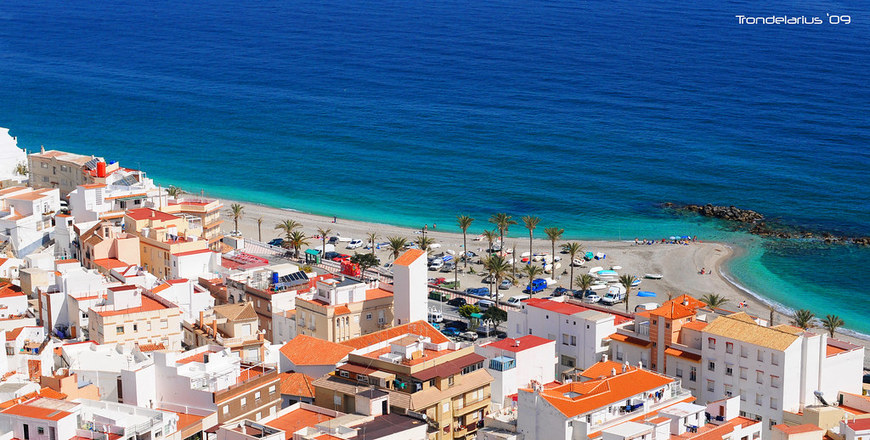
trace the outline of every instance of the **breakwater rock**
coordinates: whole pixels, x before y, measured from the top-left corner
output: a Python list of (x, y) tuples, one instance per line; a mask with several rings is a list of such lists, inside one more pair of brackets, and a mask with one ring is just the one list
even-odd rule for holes
[(784, 223), (778, 220), (769, 220), (762, 214), (752, 210), (739, 208), (732, 206), (720, 206), (709, 204), (702, 205), (696, 204), (679, 204), (668, 202), (662, 204), (663, 208), (677, 212), (688, 213), (694, 213), (707, 217), (723, 220), (728, 222), (737, 229), (740, 229), (755, 235), (783, 239), (805, 239), (816, 240), (831, 244), (851, 244), (865, 246), (870, 246), (870, 237), (853, 237), (840, 235), (827, 231), (815, 231)]

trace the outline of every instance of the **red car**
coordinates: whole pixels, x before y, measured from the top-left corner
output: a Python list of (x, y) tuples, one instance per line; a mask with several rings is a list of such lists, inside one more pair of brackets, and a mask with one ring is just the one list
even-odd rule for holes
[(339, 262), (350, 261), (351, 256), (345, 254), (341, 254), (337, 256), (333, 258), (332, 257), (332, 261)]
[(430, 280), (429, 284), (432, 285), (437, 286), (441, 284), (446, 283), (446, 279), (444, 277), (440, 277), (438, 278), (430, 279)]

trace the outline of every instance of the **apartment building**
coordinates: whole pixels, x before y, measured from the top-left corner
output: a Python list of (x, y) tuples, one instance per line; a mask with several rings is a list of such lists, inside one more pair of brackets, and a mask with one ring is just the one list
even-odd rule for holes
[(217, 423), (221, 424), (246, 419), (257, 420), (277, 412), (281, 403), (280, 387), (278, 371), (263, 364), (244, 363), (230, 349), (218, 346), (203, 346), (184, 352), (157, 351), (152, 353), (154, 365), (133, 370), (124, 370), (121, 374), (122, 394), (121, 398), (123, 402), (140, 406), (153, 406), (174, 412), (217, 413)]
[(179, 308), (160, 297), (149, 293), (140, 287), (132, 284), (108, 287), (105, 304), (91, 307), (88, 313), (89, 338), (99, 344), (115, 343), (126, 344), (162, 344), (169, 350), (180, 350), (182, 341), (181, 323), (182, 314)]
[(707, 402), (738, 394), (741, 396), (741, 415), (764, 422), (763, 438), (770, 438), (770, 428), (784, 421), (783, 411), (799, 412), (806, 406), (816, 402), (816, 390), (827, 396), (835, 396), (840, 392), (861, 393), (864, 348), (831, 338), (824, 333), (816, 334), (789, 325), (763, 326), (747, 314), (742, 312), (716, 318), (703, 328), (700, 348), (702, 361), (699, 380), (700, 386), (700, 401)]
[(296, 301), (296, 330), (298, 335), (307, 335), (333, 342), (341, 342), (389, 327), (393, 321), (393, 293), (389, 290), (392, 286), (386, 285), (382, 288), (377, 280), (368, 283), (364, 283), (352, 278), (342, 276), (338, 278), (323, 279), (316, 281), (316, 292), (309, 298), (298, 297)]
[(112, 222), (102, 221), (81, 234), (78, 241), (80, 245), (79, 259), (84, 267), (90, 269), (96, 269), (105, 274), (114, 268), (132, 265), (141, 266), (140, 242), (138, 236), (124, 232), (122, 228)]
[(176, 306), (181, 310), (183, 318), (188, 321), (193, 321), (204, 312), (213, 309), (216, 300), (211, 296), (207, 290), (196, 284), (196, 282), (183, 278), (163, 281), (159, 281), (157, 285), (150, 289), (151, 293), (162, 298), (172, 304)]
[(26, 187), (11, 187), (0, 190), (0, 244), (7, 241), (11, 246), (11, 250), (16, 257), (22, 258), (50, 244), (55, 232), (54, 217), (60, 209), (59, 192), (55, 189), (34, 189)]
[(494, 380), (491, 385), (493, 408), (510, 407), (513, 403), (511, 396), (516, 394), (519, 388), (528, 388), (532, 382), (543, 383), (549, 383), (555, 380), (555, 367), (558, 362), (558, 358), (556, 354), (556, 341), (546, 339), (532, 335), (526, 335), (515, 339), (507, 338), (475, 347), (475, 352), (485, 357), (484, 366)]
[(556, 350), (559, 360), (556, 373), (558, 378), (563, 371), (575, 368), (583, 369), (597, 362), (609, 349), (606, 337), (615, 332), (618, 327), (628, 324), (631, 320), (621, 315), (605, 312), (574, 304), (553, 300), (547, 300), (540, 298), (533, 298), (522, 302), (521, 307), (508, 310), (508, 321), (506, 325), (508, 336), (512, 338), (518, 338), (525, 335), (533, 335), (556, 341)]
[[(680, 387), (680, 381), (655, 372), (611, 361), (606, 361), (592, 365), (581, 373), (577, 381), (547, 384), (533, 384), (533, 388), (526, 388), (518, 390), (518, 417), (516, 421), (517, 431), (527, 438), (546, 439), (560, 439), (597, 438), (602, 436), (602, 432), (634, 420), (641, 419), (655, 413), (660, 413), (667, 408), (694, 400), (688, 391)], [(704, 407), (700, 407), (700, 411), (691, 411), (693, 416), (686, 425), (697, 426), (703, 418)]]
[(28, 168), (30, 172), (30, 186), (37, 188), (58, 188), (61, 197), (65, 197), (79, 185), (95, 183), (90, 172), (96, 172), (99, 163), (104, 172), (118, 168), (117, 164), (108, 165), (103, 158), (82, 155), (54, 150), (45, 151), (43, 148), (40, 153), (33, 153), (28, 156)]
[(302, 373), (315, 378), (321, 377), (334, 371), (338, 365), (346, 362), (348, 354), (352, 351), (353, 347), (305, 335), (298, 335), (280, 348), (280, 358), (279, 363), (281, 372), (295, 372)]
[(7, 281), (0, 281), (0, 319), (7, 319), (25, 314), (28, 310), (28, 300), (26, 295), (22, 292), (21, 288)]
[(211, 310), (200, 312), (198, 320), (192, 323), (182, 322), (184, 333), (184, 344), (188, 347), (197, 347), (205, 345), (217, 345), (225, 347), (238, 354), (241, 360), (247, 362), (262, 362), (265, 358), (265, 351), (266, 341), (263, 333), (258, 330), (257, 321), (257, 315), (251, 303), (216, 305)]
[(334, 373), (314, 380), (316, 405), (342, 412), (354, 412), (357, 407), (358, 396), (365, 391), (381, 391), (377, 395), (387, 401), (393, 412), (425, 414), (428, 425), (428, 439), (437, 440), (452, 438), (472, 439), (483, 425), (483, 419), (490, 410), (491, 396), (490, 385), (493, 379), (483, 367), (484, 357), (475, 353), (473, 346), (450, 341), (425, 321), (417, 321), (345, 341), (341, 344), (354, 348), (349, 354), (347, 363), (338, 366)]
[(199, 237), (197, 233), (190, 233), (188, 219), (148, 208), (140, 208), (127, 211), (124, 218), (126, 232), (138, 235), (140, 243), (140, 258), (142, 266), (149, 272), (162, 279), (190, 278), (195, 279), (205, 274), (215, 274), (219, 265), (219, 255), (211, 251), (207, 242)]
[(411, 249), (406, 251), (393, 262), (393, 269), (394, 275), (393, 279), (395, 303), (395, 326), (427, 319), (428, 309), (428, 299), (427, 264), (426, 252), (418, 249)]
[(199, 197), (184, 197), (176, 199), (169, 199), (167, 203), (161, 205), (159, 209), (163, 212), (175, 215), (187, 219), (189, 224), (194, 226), (191, 231), (192, 234), (194, 229), (199, 232), (199, 237), (203, 239), (208, 243), (208, 247), (215, 251), (220, 251), (220, 243), (223, 236), (221, 229), (222, 221), (220, 211), (224, 206), (219, 200)]

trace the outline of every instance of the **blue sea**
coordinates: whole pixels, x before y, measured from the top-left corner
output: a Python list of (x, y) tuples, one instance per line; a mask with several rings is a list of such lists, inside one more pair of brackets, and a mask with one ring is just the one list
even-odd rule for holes
[[(870, 334), (866, 313), (870, 303), (865, 275), (870, 249), (766, 240), (734, 232), (718, 222), (664, 213), (657, 206), (663, 201), (729, 204), (754, 209), (789, 223), (854, 235), (870, 235), (870, 44), (870, 7), (866, 1), (607, 1), (319, 1), (85, 2), (6, 0), (0, 7), (0, 124), (11, 129), (22, 147), (56, 149), (99, 155), (145, 171), (161, 183), (179, 185), (187, 190), (327, 215), (411, 226), (438, 223), (438, 229), (454, 228), (457, 213), (478, 218), (471, 230), (480, 231), (491, 213), (533, 214), (577, 239), (627, 239), (685, 235), (730, 242), (744, 249), (727, 270), (745, 288), (785, 306), (841, 315), (850, 329)], [(822, 24), (744, 24), (737, 16), (819, 18)], [(524, 236), (523, 228), (514, 227), (511, 235)]]

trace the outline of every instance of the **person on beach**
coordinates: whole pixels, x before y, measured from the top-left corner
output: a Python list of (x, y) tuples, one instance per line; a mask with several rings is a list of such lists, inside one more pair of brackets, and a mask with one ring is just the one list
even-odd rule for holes
[(333, 221), (333, 223), (337, 223), (337, 216), (334, 216)]
[(436, 223), (433, 222), (433, 230), (437, 229), (437, 227)]
[(705, 268), (702, 267), (701, 271), (700, 272), (701, 275), (704, 275), (705, 273)]

